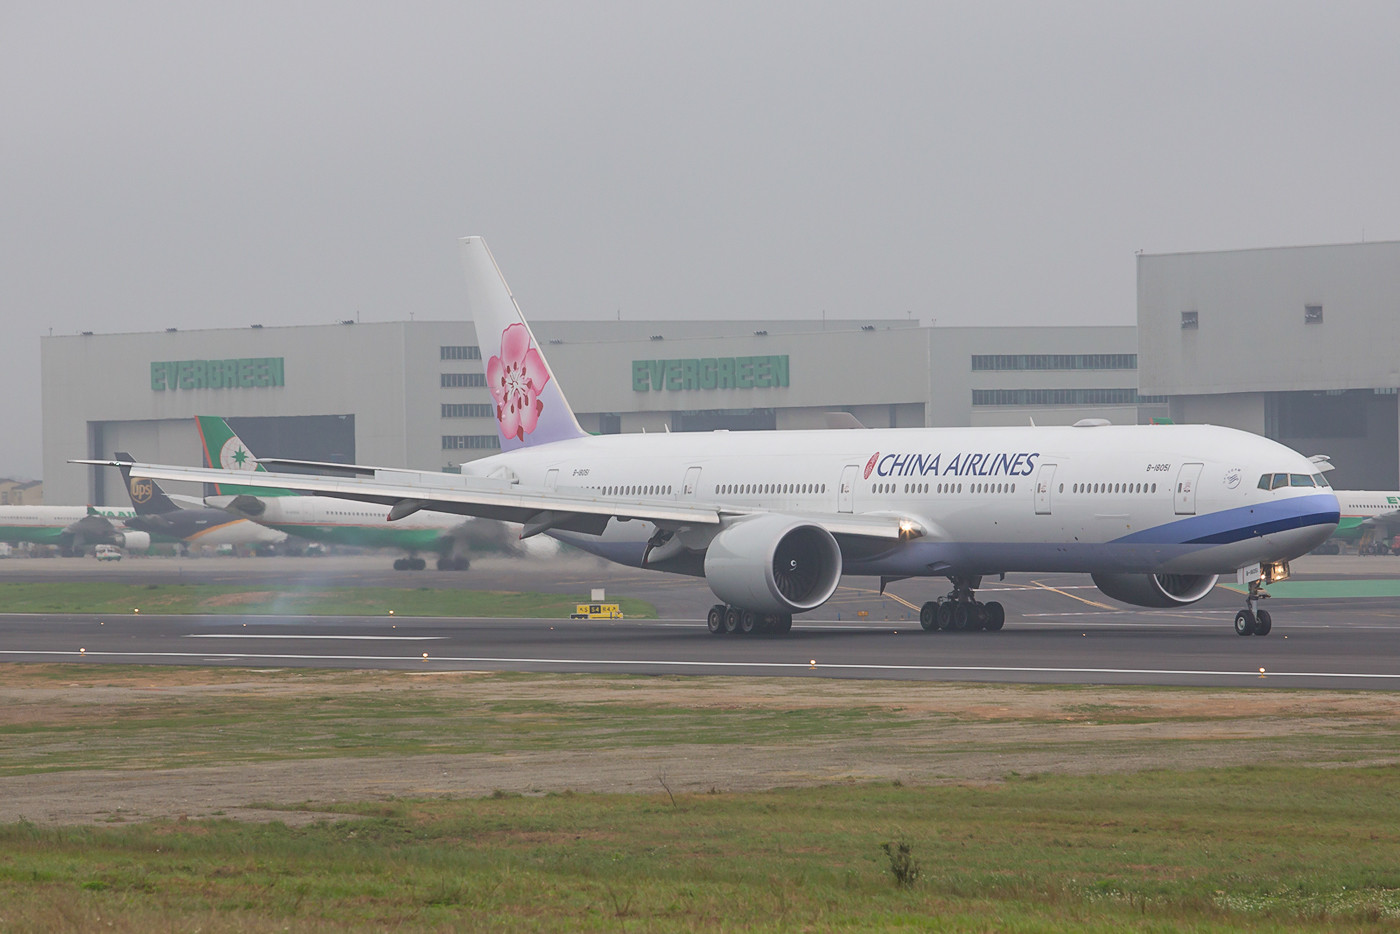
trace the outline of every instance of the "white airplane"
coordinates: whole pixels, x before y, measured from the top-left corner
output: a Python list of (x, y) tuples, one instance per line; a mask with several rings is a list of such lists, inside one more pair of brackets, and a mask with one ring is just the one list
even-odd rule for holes
[[(1400, 491), (1335, 490), (1340, 507), (1340, 521), (1334, 536), (1338, 541), (1357, 545), (1359, 549), (1389, 553), (1391, 540), (1400, 532)], [(1332, 547), (1334, 553), (1340, 552), (1340, 546), (1334, 543)]]
[(66, 553), (80, 553), (89, 547), (101, 544), (115, 545), (130, 551), (144, 551), (151, 546), (151, 536), (145, 532), (125, 528), (123, 523), (136, 517), (133, 509), (100, 509), (82, 506), (0, 505), (0, 541), (11, 543), (29, 542), (56, 546)]
[[(385, 507), (360, 502), (302, 495), (286, 490), (249, 488), (225, 482), (214, 486), (214, 494), (205, 497), (204, 503), (271, 529), (308, 540), (361, 547), (399, 549), (409, 554), (394, 561), (394, 570), (425, 570), (426, 562), (417, 552), (437, 552), (437, 570), (468, 570), (470, 543), (483, 544), (504, 533), (504, 527), (495, 522), (478, 522), (456, 514), (424, 510), (390, 524)], [(229, 470), (266, 473), (266, 469), (222, 417), (197, 415), (196, 422), (201, 437), (205, 467), (218, 464)]]
[[(1286, 578), (1289, 561), (1326, 540), (1338, 523), (1339, 504), (1306, 458), (1275, 442), (1240, 431), (1212, 426), (1144, 426), (945, 428), (590, 435), (582, 431), (483, 239), (461, 240), (469, 298), (496, 408), (502, 453), (462, 465), (460, 475), (359, 466), (320, 465), (335, 476), (246, 473), (134, 463), (132, 476), (282, 488), (388, 505), (392, 521), (424, 508), (521, 522), (523, 538), (543, 532), (624, 565), (703, 576), (721, 602), (708, 610), (712, 633), (790, 630), (793, 614), (814, 610), (831, 598), (843, 573), (882, 578), (945, 577), (952, 592), (921, 607), (923, 628), (1002, 628), (1002, 605), (975, 600), (983, 578), (1007, 572), (1085, 572), (1110, 597), (1146, 607), (1177, 607), (1203, 599), (1223, 573), (1250, 582), (1246, 605), (1234, 618), (1240, 635), (1269, 633), (1272, 618), (1257, 606), (1264, 582)], [(1282, 472), (1298, 479), (1285, 487), (1262, 489), (1258, 478)]]

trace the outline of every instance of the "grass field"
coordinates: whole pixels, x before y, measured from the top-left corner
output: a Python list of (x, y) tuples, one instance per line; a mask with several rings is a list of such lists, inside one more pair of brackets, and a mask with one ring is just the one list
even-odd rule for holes
[[(159, 614), (286, 615), (386, 615), (442, 617), (567, 618), (577, 603), (588, 602), (588, 595), (570, 595), (421, 588), (369, 588), (328, 586), (298, 591), (251, 590), (245, 585), (180, 584), (168, 585), (101, 582), (28, 583), (0, 582), (0, 613), (132, 613), (134, 609)], [(617, 601), (628, 618), (655, 618), (655, 608), (642, 600), (623, 598)]]
[[(104, 784), (208, 782), (208, 766), (235, 768), (228, 782), (274, 764), (330, 770), (330, 784), (292, 785), (261, 801), (236, 786), (217, 791), (274, 819), (251, 823), (222, 815), (134, 820), (118, 812), (77, 826), (19, 820), (0, 825), (0, 931), (575, 931), (893, 930), (944, 931), (1395, 931), (1400, 925), (1400, 702), (1384, 693), (959, 685), (765, 679), (191, 669), (50, 665), (0, 667), (0, 797), (92, 773)], [(347, 797), (352, 777), (372, 767), (370, 787), (427, 759), (438, 769), (493, 760), (517, 787), (540, 791)], [(905, 779), (813, 781), (801, 764), (842, 753), (868, 775), (884, 762), (906, 763)], [(637, 761), (648, 782), (641, 794), (586, 793), (590, 773)], [(742, 794), (725, 789), (776, 761), (789, 786)], [(979, 765), (963, 779), (916, 767), (938, 758)], [(908, 848), (901, 885), (894, 870), (901, 843)]]
[[(213, 820), (105, 828), (41, 828), (25, 823), (0, 827), (0, 928), (6, 930), (245, 931), (348, 929), (417, 930), (774, 930), (1275, 931), (1393, 930), (1400, 919), (1400, 818), (1396, 769), (1258, 769), (1098, 777), (1030, 776), (983, 787), (831, 787), (736, 795), (601, 795), (499, 796), (467, 801), (402, 801), (342, 807), (348, 817), (297, 828)], [(900, 886), (881, 844), (905, 842), (918, 869)]]

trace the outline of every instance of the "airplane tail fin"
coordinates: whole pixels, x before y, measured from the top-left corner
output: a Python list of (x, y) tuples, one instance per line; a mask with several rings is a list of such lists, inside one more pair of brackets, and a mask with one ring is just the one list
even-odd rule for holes
[[(229, 470), (240, 470), (252, 472), (267, 472), (255, 456), (222, 417), (212, 416), (196, 416), (203, 452), (204, 466)], [(292, 491), (244, 486), (225, 483), (206, 484), (206, 495), (240, 495), (244, 494), (260, 496), (295, 495)]]
[(459, 241), (467, 286), (468, 309), (474, 321), (485, 365), (487, 385), (492, 395), (502, 450), (508, 450), (586, 436), (565, 398), (483, 237), (465, 237)]
[(115, 452), (114, 459), (125, 463), (118, 465), (132, 504), (138, 516), (158, 515), (176, 511), (181, 508), (171, 500), (155, 480), (148, 478), (132, 478), (130, 465), (135, 459), (127, 452)]

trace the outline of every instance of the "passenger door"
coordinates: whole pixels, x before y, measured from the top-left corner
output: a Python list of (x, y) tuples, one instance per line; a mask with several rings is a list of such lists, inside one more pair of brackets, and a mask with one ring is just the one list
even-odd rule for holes
[(698, 493), (701, 470), (700, 466), (693, 466), (687, 469), (683, 482), (682, 493), (682, 498), (689, 500), (695, 499)]
[(1203, 467), (1203, 463), (1187, 463), (1182, 466), (1178, 475), (1174, 497), (1176, 515), (1196, 515), (1196, 490)]
[(860, 465), (847, 465), (843, 470), (838, 491), (838, 512), (845, 513), (853, 513), (854, 488), (857, 476), (860, 470)]
[(1042, 464), (1037, 475), (1035, 487), (1035, 514), (1040, 515), (1052, 515), (1052, 486), (1056, 468), (1056, 464)]

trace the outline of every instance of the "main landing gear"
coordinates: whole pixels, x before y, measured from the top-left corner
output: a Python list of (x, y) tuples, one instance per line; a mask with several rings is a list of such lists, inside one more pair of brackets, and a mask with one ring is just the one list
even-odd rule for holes
[(975, 599), (975, 591), (982, 581), (980, 576), (952, 577), (953, 590), (945, 597), (924, 603), (920, 611), (920, 625), (926, 631), (942, 630), (957, 631), (971, 631), (976, 630), (997, 631), (1002, 629), (1005, 621), (1005, 609), (999, 602), (993, 601), (985, 604)]
[(710, 608), (707, 618), (707, 626), (710, 633), (715, 635), (768, 633), (783, 634), (790, 632), (792, 625), (792, 614), (767, 614), (720, 604), (716, 604)]
[(436, 568), (441, 571), (446, 570), (467, 571), (470, 567), (470, 560), (467, 556), (461, 555), (454, 556), (450, 555), (444, 555), (437, 558)]
[(1271, 614), (1266, 610), (1256, 609), (1258, 601), (1269, 596), (1263, 589), (1263, 582), (1262, 578), (1250, 582), (1246, 609), (1238, 611), (1234, 619), (1234, 627), (1237, 634), (1241, 636), (1257, 635), (1261, 636), (1268, 635), (1271, 629)]
[(405, 570), (412, 571), (420, 571), (426, 569), (426, 561), (422, 558), (414, 556), (396, 559), (393, 564), (394, 570), (399, 571)]

